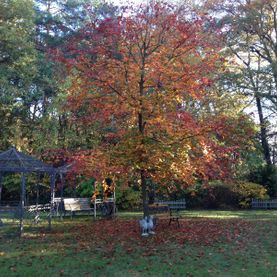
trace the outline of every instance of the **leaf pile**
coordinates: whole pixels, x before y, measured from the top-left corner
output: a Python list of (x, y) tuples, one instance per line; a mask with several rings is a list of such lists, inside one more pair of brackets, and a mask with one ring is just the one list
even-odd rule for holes
[(195, 219), (181, 220), (179, 229), (175, 222), (168, 226), (168, 219), (160, 219), (158, 222), (155, 235), (147, 237), (141, 237), (138, 221), (136, 220), (130, 220), (116, 219), (114, 220), (100, 220), (93, 223), (83, 224), (73, 227), (69, 231), (72, 237), (81, 248), (89, 245), (95, 247), (104, 247), (110, 250), (119, 245), (121, 245), (127, 252), (131, 252), (134, 248), (147, 247), (157, 247), (169, 243), (175, 243), (181, 245), (188, 243), (199, 245), (211, 245), (222, 242), (229, 243), (239, 243), (240, 238), (250, 236), (253, 232), (255, 228), (255, 224), (249, 221), (235, 220)]

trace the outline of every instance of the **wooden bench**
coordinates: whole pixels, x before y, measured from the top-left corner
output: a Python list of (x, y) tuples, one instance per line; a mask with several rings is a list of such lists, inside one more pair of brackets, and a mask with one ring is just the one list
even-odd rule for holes
[[(156, 207), (156, 208), (159, 213), (159, 209), (164, 212), (165, 211), (167, 210), (169, 213), (169, 224), (170, 226), (171, 222), (176, 221), (178, 225), (179, 228), (180, 226), (179, 219), (181, 216), (179, 212), (186, 209), (186, 203), (185, 199), (179, 199), (181, 200), (169, 201), (164, 201), (158, 200), (160, 201), (155, 201), (152, 207)], [(151, 212), (151, 208), (150, 206), (150, 210)], [(160, 208), (163, 207), (162, 209)]]
[(66, 212), (70, 212), (71, 213), (71, 217), (72, 219), (72, 215), (76, 212), (82, 211), (93, 212), (94, 208), (91, 207), (91, 205), (90, 198), (64, 198), (63, 200), (65, 213)]
[(162, 201), (160, 202), (155, 202), (152, 204), (148, 205), (149, 214), (153, 215), (160, 214), (168, 213), (169, 211), (169, 206), (166, 204), (162, 203)]
[(94, 212), (94, 216), (96, 219), (97, 214), (97, 210), (101, 212), (102, 217), (114, 217), (116, 212), (115, 198), (111, 197), (109, 198), (104, 198), (106, 199), (98, 198), (97, 198), (91, 201), (94, 207), (95, 211)]

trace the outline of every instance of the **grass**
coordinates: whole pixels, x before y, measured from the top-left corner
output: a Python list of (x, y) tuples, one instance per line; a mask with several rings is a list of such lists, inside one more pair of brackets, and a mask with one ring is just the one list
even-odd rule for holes
[(183, 211), (180, 229), (173, 224), (168, 226), (168, 221), (160, 219), (155, 235), (147, 238), (140, 238), (137, 220), (141, 215), (140, 213), (119, 213), (117, 220), (97, 220), (84, 216), (77, 217), (73, 219), (66, 218), (62, 221), (55, 218), (52, 231), (47, 231), (46, 222), (35, 227), (30, 225), (25, 228), (25, 236), (20, 239), (15, 236), (16, 225), (0, 227), (0, 276), (110, 276), (232, 276), (276, 276), (277, 272), (276, 238), (277, 232), (277, 211)]
[[(250, 219), (248, 220), (256, 219), (260, 220), (269, 219), (276, 220), (277, 218), (277, 210), (225, 210), (227, 211), (221, 210), (186, 210), (181, 212), (181, 216), (186, 217), (194, 217), (199, 218), (197, 217), (206, 218), (219, 218), (226, 219), (231, 218)], [(141, 212), (121, 212), (120, 211), (119, 216), (125, 218), (139, 218), (143, 215), (142, 214)]]

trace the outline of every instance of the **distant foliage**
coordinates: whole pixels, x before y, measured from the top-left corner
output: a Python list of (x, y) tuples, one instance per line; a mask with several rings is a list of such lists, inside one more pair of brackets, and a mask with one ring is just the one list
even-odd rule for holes
[(277, 170), (276, 166), (272, 165), (271, 166), (267, 166), (261, 167), (253, 171), (249, 174), (249, 179), (252, 183), (253, 182), (263, 185), (268, 191), (268, 194), (272, 197), (276, 197), (277, 195)]
[(128, 187), (129, 188), (119, 188), (116, 192), (116, 200), (117, 206), (119, 210), (128, 210), (132, 211), (141, 209), (141, 192)]
[(239, 207), (244, 208), (249, 208), (251, 204), (251, 201), (253, 198), (258, 199), (267, 199), (268, 197), (267, 191), (264, 187), (259, 184), (248, 182), (242, 182), (244, 181), (236, 183), (231, 187), (232, 192), (234, 192), (237, 196), (238, 203)]
[(80, 183), (77, 188), (77, 193), (82, 197), (91, 197), (93, 195), (94, 191), (94, 187), (95, 179), (91, 178), (86, 180), (80, 182)]
[(191, 191), (188, 192), (186, 196), (188, 205), (190, 207), (195, 207), (212, 209), (227, 208), (251, 208), (251, 198), (262, 199), (266, 199), (269, 197), (266, 189), (262, 185), (254, 183), (242, 181), (238, 182), (226, 184), (221, 182), (215, 182), (211, 183), (208, 187), (202, 187), (200, 186)]

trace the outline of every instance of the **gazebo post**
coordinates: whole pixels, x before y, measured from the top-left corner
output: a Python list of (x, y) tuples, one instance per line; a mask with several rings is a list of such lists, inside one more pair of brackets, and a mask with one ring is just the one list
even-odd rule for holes
[(73, 187), (73, 195), (75, 199), (76, 197), (76, 189), (77, 185), (76, 182), (77, 184), (77, 179), (76, 174), (73, 181), (74, 182)]
[(40, 177), (40, 173), (37, 173), (37, 177), (36, 190), (36, 217), (38, 220), (39, 216), (38, 206), (39, 204), (39, 185)]
[(113, 217), (115, 217), (116, 209), (116, 193), (115, 195), (116, 186), (115, 177), (112, 178), (113, 190), (113, 202), (114, 200), (113, 205)]
[(23, 226), (24, 210), (25, 199), (26, 183), (26, 178), (24, 173), (22, 173), (21, 178), (21, 193), (20, 210), (20, 225), (19, 236), (21, 237), (23, 233)]
[(63, 199), (64, 185), (65, 185), (64, 176), (61, 172), (60, 174), (61, 184), (62, 185), (61, 188), (60, 195), (61, 199)]
[(114, 201), (113, 206), (113, 217), (115, 217), (116, 209), (116, 199), (115, 190), (115, 186), (114, 184), (114, 189), (113, 196), (114, 200), (113, 198)]
[(59, 207), (60, 209), (60, 219), (64, 218), (62, 216), (62, 210), (64, 206), (63, 205), (63, 197), (64, 187), (65, 183), (64, 176), (61, 172), (60, 174), (61, 184), (62, 185), (61, 188), (60, 197), (61, 199)]
[(0, 205), (1, 207), (1, 203), (2, 189), (2, 178), (3, 176), (1, 172), (0, 173)]
[[(97, 196), (95, 196), (94, 203), (94, 219), (96, 219), (97, 215), (97, 209), (96, 211), (97, 207), (96, 202)], [(94, 192), (96, 192), (96, 180), (94, 183)]]
[(55, 174), (53, 171), (50, 176), (50, 180), (51, 192), (50, 209), (49, 220), (49, 230), (51, 230), (52, 226), (52, 216), (54, 205), (54, 194), (55, 178)]

